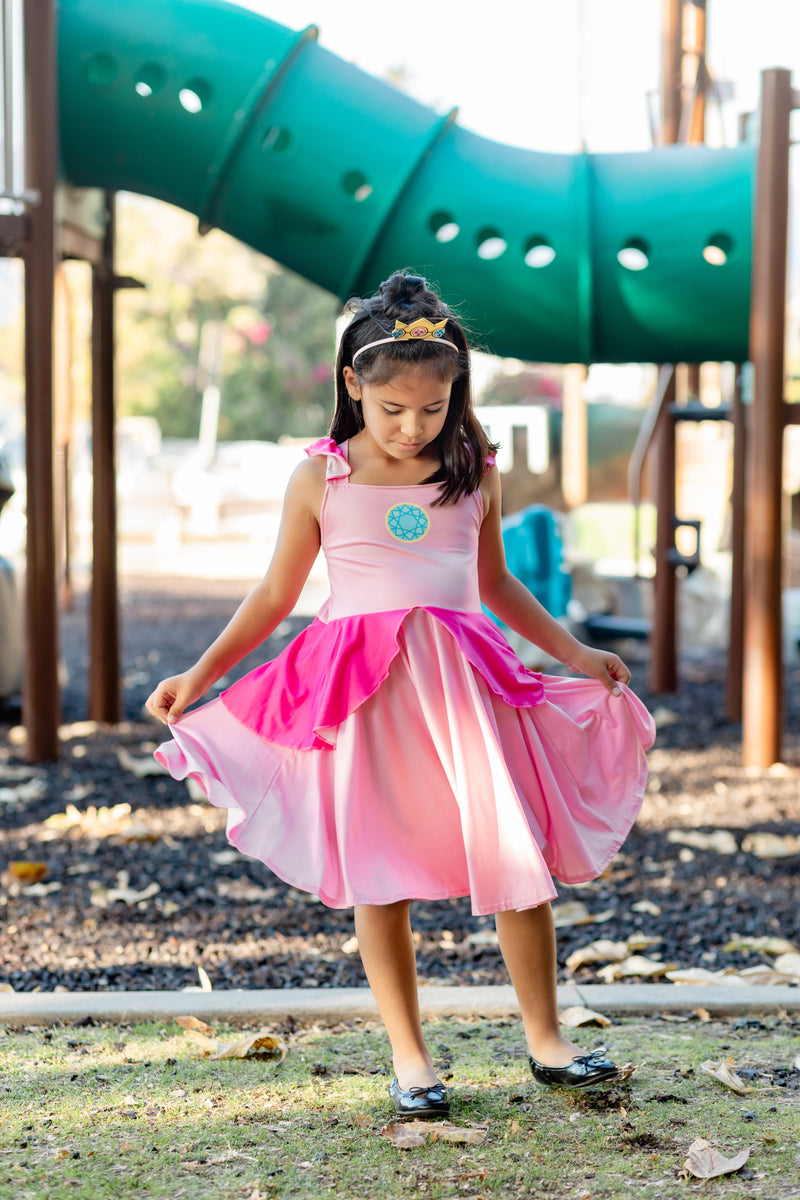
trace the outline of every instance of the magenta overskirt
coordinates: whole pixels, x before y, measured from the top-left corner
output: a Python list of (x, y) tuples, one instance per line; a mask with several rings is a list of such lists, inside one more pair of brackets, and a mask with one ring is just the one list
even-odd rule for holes
[[(270, 695), (269, 672), (261, 667), (240, 683), (257, 677), (263, 700), (256, 714), (250, 683), (240, 690), (250, 721), (231, 711), (230, 692), (187, 714), (170, 728), (174, 737), (155, 752), (174, 777), (198, 780), (212, 804), (227, 809), (228, 841), (294, 886), (316, 894), (331, 907), (470, 895), (474, 914), (533, 907), (557, 896), (552, 877), (571, 884), (586, 882), (603, 872), (624, 840), (641, 807), (646, 779), (645, 752), (655, 737), (652, 719), (636, 696), (626, 688), (615, 698), (596, 680), (533, 675), (515, 661), (520, 690), (529, 674), (539, 687), (540, 702), (525, 706), (509, 703), (463, 651), (460, 640), (436, 614), (414, 608), (396, 626), (396, 647), (383, 678), (333, 726), (314, 721), (316, 743), (308, 747), (280, 744), (264, 736), (267, 709), (287, 708), (288, 697)], [(318, 673), (329, 681), (337, 672), (331, 659), (318, 662)], [(278, 665), (275, 677), (285, 682), (284, 666)], [(288, 737), (298, 740), (296, 724)]]

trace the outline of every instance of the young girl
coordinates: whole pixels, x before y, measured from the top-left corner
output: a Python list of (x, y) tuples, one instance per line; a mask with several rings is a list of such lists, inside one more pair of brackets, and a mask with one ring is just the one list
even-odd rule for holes
[[(230, 843), (332, 907), (353, 907), (360, 954), (391, 1043), (395, 1075), (389, 1090), (397, 1113), (428, 1115), (448, 1112), (447, 1090), (437, 1078), (420, 1023), (409, 902), (470, 895), (474, 914), (495, 914), (500, 947), (519, 1000), (534, 1078), (547, 1085), (588, 1086), (618, 1077), (617, 1067), (599, 1052), (587, 1054), (560, 1033), (556, 1001), (556, 952), (550, 901), (558, 895), (551, 875), (573, 885), (598, 877), (621, 846), (641, 806), (654, 723), (627, 686), (631, 673), (616, 655), (584, 646), (552, 618), (506, 567), (502, 543), (500, 481), (488, 441), (472, 410), (468, 345), (459, 321), (419, 276), (394, 274), (370, 300), (350, 302), (354, 315), (342, 338), (336, 365), (336, 407), (329, 435), (310, 446), (288, 485), (276, 550), (263, 581), (249, 594), (219, 637), (190, 670), (161, 682), (146, 702), (150, 713), (169, 724), (174, 738), (155, 753), (175, 777), (198, 779), (212, 803), (227, 808)], [(293, 609), (321, 545), (326, 555), (331, 593), (316, 620), (279, 655), (185, 717), (184, 710), (266, 638)], [(482, 602), (506, 624), (588, 679), (543, 677), (525, 668), (481, 607)]]

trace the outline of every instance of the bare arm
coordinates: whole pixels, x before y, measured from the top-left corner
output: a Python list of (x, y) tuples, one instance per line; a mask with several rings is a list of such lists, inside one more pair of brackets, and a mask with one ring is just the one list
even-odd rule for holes
[(161, 681), (146, 702), (147, 709), (161, 721), (174, 721), (217, 680), (268, 637), (294, 608), (320, 548), (319, 508), (324, 484), (324, 459), (312, 459), (300, 464), (293, 473), (286, 492), (275, 550), (264, 578), (246, 597), (222, 632), (194, 665), (181, 674)]
[(478, 558), (479, 583), (481, 599), (502, 622), (574, 671), (597, 678), (613, 693), (619, 692), (616, 684), (629, 682), (630, 671), (617, 655), (587, 646), (579, 641), (545, 610), (525, 586), (509, 571), (504, 554), (501, 527), (501, 490), (498, 470), (494, 466), (486, 476), (483, 488), (485, 513), (480, 534)]

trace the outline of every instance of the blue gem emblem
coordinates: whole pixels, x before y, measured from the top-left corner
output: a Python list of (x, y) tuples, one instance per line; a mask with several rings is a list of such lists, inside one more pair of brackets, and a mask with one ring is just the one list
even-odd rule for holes
[(398, 541), (411, 542), (419, 540), (426, 535), (430, 527), (430, 520), (424, 509), (414, 504), (403, 503), (393, 506), (386, 515), (386, 524), (389, 531)]

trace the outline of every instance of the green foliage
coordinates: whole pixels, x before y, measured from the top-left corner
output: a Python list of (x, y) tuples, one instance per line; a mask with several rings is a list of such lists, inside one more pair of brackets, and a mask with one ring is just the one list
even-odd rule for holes
[(198, 362), (201, 334), (206, 321), (223, 321), (220, 439), (276, 439), (282, 435), (313, 436), (325, 431), (331, 403), (334, 324), (339, 304), (333, 297), (216, 230), (199, 239), (192, 218), (177, 209), (135, 195), (119, 197), (118, 272), (142, 280), (146, 289), (119, 292), (117, 338), (121, 413), (155, 415), (165, 436), (194, 437), (198, 434), (202, 388)]

